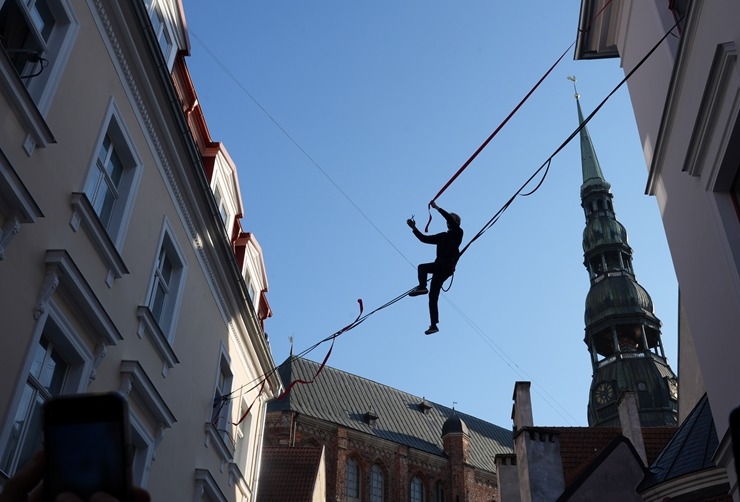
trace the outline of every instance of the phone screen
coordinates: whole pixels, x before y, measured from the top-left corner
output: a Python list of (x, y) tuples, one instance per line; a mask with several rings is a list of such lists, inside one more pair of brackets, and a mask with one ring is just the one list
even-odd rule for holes
[(127, 500), (129, 490), (127, 452), (127, 426), (125, 401), (120, 396), (103, 395), (99, 396), (77, 396), (50, 401), (45, 412), (45, 431), (46, 471), (45, 490), (49, 500), (64, 492), (71, 492), (86, 500), (95, 492), (106, 492), (122, 501)]

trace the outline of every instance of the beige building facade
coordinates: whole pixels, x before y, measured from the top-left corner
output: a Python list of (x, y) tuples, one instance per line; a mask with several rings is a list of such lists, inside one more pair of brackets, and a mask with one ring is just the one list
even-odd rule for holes
[(255, 237), (241, 229), (241, 199), (235, 165), (222, 144), (211, 141), (183, 60), (189, 49), (184, 13), (178, 0), (30, 0), (0, 0), (0, 382), (0, 486), (41, 446), (40, 411), (44, 402), (58, 394), (119, 391), (128, 397), (132, 427), (134, 482), (150, 491), (154, 500), (255, 501), (267, 400), (281, 391), (278, 375), (260, 378), (274, 367), (263, 325), (271, 313), (266, 300), (267, 280), (261, 250)]
[[(706, 390), (720, 441), (713, 461), (728, 471), (733, 500), (740, 500), (732, 455), (729, 415), (740, 403), (738, 354), (740, 350), (737, 328), (740, 323), (740, 183), (738, 176), (740, 161), (740, 72), (737, 63), (737, 47), (740, 41), (737, 21), (740, 17), (740, 5), (730, 0), (649, 0), (582, 0), (576, 59), (618, 57), (627, 75), (666, 34), (671, 32), (627, 82), (642, 146), (649, 172), (646, 192), (657, 197), (680, 289), (679, 384), (679, 422), (683, 421)], [(590, 22), (603, 8), (603, 13), (597, 22)]]

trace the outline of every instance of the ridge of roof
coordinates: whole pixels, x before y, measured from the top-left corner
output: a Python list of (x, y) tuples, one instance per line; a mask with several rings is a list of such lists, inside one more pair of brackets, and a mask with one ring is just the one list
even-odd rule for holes
[(718, 436), (715, 427), (710, 403), (706, 393), (697, 403), (660, 454), (651, 464), (645, 477), (637, 489), (643, 491), (664, 482), (692, 472), (696, 472), (715, 466), (712, 457), (719, 444)]
[[(470, 431), (470, 464), (483, 470), (496, 473), (495, 454), (500, 453), (509, 453), (513, 451), (512, 431), (434, 402), (348, 372), (327, 366), (316, 376), (320, 364), (301, 357), (292, 356), (280, 366), (281, 376), (286, 385), (295, 380), (314, 381), (310, 384), (295, 385), (287, 398), (269, 402), (268, 411), (293, 411), (435, 455), (445, 456), (441, 435), (444, 422), (455, 413), (464, 421)], [(366, 419), (366, 413), (372, 410), (377, 419), (372, 421)]]

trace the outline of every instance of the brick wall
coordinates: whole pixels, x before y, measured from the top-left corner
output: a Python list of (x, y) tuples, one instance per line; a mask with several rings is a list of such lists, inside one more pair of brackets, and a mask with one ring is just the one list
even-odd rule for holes
[(448, 446), (445, 442), (446, 455), (435, 455), (418, 451), (403, 445), (307, 417), (300, 417), (292, 412), (272, 412), (267, 415), (264, 445), (309, 446), (325, 445), (326, 460), (327, 502), (341, 502), (345, 500), (344, 491), (346, 459), (353, 457), (360, 465), (361, 501), (369, 501), (372, 465), (379, 465), (384, 475), (384, 500), (390, 502), (408, 502), (410, 497), (410, 482), (414, 476), (418, 476), (424, 486), (424, 502), (435, 502), (438, 483), (444, 490), (445, 502), (498, 502), (497, 482), (495, 473), (476, 470), (462, 459), (467, 459), (468, 437)]

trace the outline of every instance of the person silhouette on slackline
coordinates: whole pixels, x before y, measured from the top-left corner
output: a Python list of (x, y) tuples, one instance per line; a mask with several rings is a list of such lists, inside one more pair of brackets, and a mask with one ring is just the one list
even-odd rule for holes
[[(407, 219), (407, 224), (412, 230), (414, 234), (421, 242), (436, 245), (436, 258), (434, 262), (428, 263), (423, 263), (418, 266), (418, 286), (409, 292), (409, 296), (416, 296), (429, 293), (430, 326), (424, 333), (428, 335), (438, 332), (438, 300), (440, 291), (444, 281), (454, 273), (456, 264), (460, 255), (459, 249), (463, 236), (463, 231), (460, 225), (461, 219), (457, 214), (446, 212), (433, 201), (429, 204), (434, 208), (446, 219), (448, 231), (432, 235), (425, 235), (419, 231), (413, 218)], [(429, 292), (426, 287), (427, 274), (432, 274)]]

